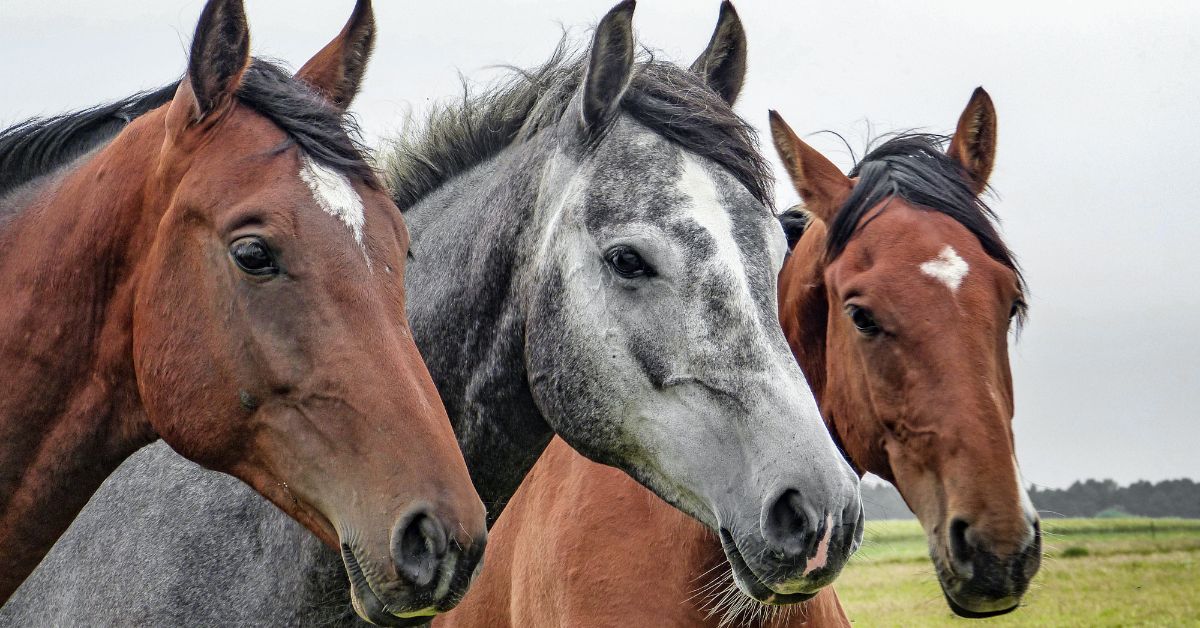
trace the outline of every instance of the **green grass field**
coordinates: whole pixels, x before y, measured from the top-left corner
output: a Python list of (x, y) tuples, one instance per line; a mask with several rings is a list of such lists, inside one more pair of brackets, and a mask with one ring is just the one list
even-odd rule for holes
[(1200, 626), (1200, 520), (1162, 519), (1061, 519), (1043, 521), (1045, 557), (1021, 609), (1002, 617), (989, 620), (966, 620), (957, 618), (947, 609), (928, 558), (925, 538), (917, 521), (869, 521), (863, 546), (834, 586), (855, 626), (988, 626)]

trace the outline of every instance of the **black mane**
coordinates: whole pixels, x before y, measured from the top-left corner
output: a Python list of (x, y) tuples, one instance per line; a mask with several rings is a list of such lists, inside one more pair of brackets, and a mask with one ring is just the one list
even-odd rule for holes
[(149, 92), (141, 92), (123, 100), (73, 113), (47, 118), (34, 118), (17, 124), (0, 132), (0, 197), (23, 184), (52, 172), (112, 139), (132, 120), (170, 101), (177, 87), (177, 83)]
[[(579, 89), (587, 63), (586, 55), (571, 52), (564, 41), (546, 63), (530, 71), (515, 70), (514, 78), (475, 95), (467, 92), (461, 101), (434, 111), (418, 134), (409, 133), (393, 141), (383, 169), (396, 204), (404, 211), (455, 176), (492, 157), (511, 144), (517, 143), (559, 123)], [(696, 74), (680, 66), (643, 55), (635, 67), (632, 81), (623, 98), (621, 109), (644, 126), (691, 152), (710, 159), (727, 170), (766, 206), (772, 207), (771, 169), (757, 149), (757, 135), (752, 127), (733, 112), (729, 105)]]
[(850, 172), (850, 176), (858, 178), (851, 195), (839, 210), (829, 226), (826, 253), (830, 260), (840, 255), (870, 210), (889, 197), (896, 196), (913, 205), (949, 216), (973, 233), (989, 255), (1015, 272), (1021, 289), (1025, 292), (1025, 282), (1016, 259), (997, 231), (998, 219), (993, 211), (969, 186), (967, 175), (960, 165), (943, 151), (948, 138), (939, 134), (907, 133), (894, 136), (870, 151)]
[[(134, 119), (167, 103), (173, 98), (179, 83), (175, 82), (152, 92), (144, 92), (113, 103), (55, 117), (30, 119), (0, 132), (0, 197), (26, 183), (55, 171), (111, 140)], [(359, 133), (354, 122), (281, 67), (271, 62), (255, 59), (244, 75), (237, 95), (240, 102), (273, 122), (314, 161), (377, 186), (375, 174), (364, 158), (365, 151), (357, 140)]]
[(368, 152), (358, 139), (361, 134), (353, 118), (336, 108), (315, 91), (277, 64), (255, 59), (243, 77), (237, 95), (240, 102), (271, 121), (282, 130), (315, 162), (353, 178), (359, 179), (373, 186), (378, 186), (375, 173), (364, 157)]
[(799, 204), (779, 214), (778, 218), (784, 231), (789, 250), (793, 249), (803, 235), (811, 221), (811, 216), (804, 208), (803, 204)]

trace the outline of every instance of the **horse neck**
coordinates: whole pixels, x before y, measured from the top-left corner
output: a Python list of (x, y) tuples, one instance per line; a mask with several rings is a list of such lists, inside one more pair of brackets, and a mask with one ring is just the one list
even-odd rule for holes
[(452, 180), (414, 206), (405, 216), (414, 237), (414, 257), (407, 269), (408, 310), (415, 337), (446, 406), (477, 491), (488, 509), (489, 526), (495, 521), (554, 434), (534, 401), (526, 369), (524, 289), (529, 285), (529, 261), (542, 233), (534, 218), (548, 158), (536, 139), (504, 150), (495, 157)]
[(151, 439), (136, 390), (131, 349), (134, 279), (141, 256), (148, 247), (154, 226), (142, 210), (146, 177), (136, 174), (150, 172), (162, 141), (161, 119), (156, 127), (146, 123), (26, 196), (31, 201), (4, 226), (0, 236), (0, 368), (6, 372), (6, 384), (0, 391), (0, 602), (24, 578), (103, 480), (123, 458)]

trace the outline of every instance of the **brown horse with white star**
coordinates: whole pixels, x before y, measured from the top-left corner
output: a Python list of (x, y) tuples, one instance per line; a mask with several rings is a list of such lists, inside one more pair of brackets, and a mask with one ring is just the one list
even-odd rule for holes
[[(404, 267), (410, 241), (403, 219), (352, 138), (343, 111), (358, 91), (376, 30), (369, 1), (360, 0), (345, 30), (295, 75), (250, 56), (248, 28), (241, 0), (209, 0), (199, 21), (184, 80), (147, 98), (162, 100), (98, 145), (80, 152), (80, 137), (112, 107), (27, 123), (0, 133), (7, 190), (0, 187), (0, 505), (0, 603), (7, 601), (104, 480), (126, 457), (158, 437), (189, 459), (238, 477), (342, 553), (358, 612), (376, 622), (419, 622), (457, 602), (475, 569), (486, 537), (485, 515), (432, 379), (413, 340), (405, 312)], [(29, 180), (15, 181), (12, 173), (28, 171)]]

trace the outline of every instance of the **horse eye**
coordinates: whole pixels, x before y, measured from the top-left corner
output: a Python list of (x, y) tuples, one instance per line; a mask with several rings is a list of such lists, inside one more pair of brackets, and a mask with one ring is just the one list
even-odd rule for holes
[(882, 331), (875, 319), (869, 310), (858, 306), (851, 305), (847, 307), (847, 312), (852, 322), (858, 331), (865, 336), (872, 337), (877, 335)]
[(1024, 301), (1017, 299), (1012, 305), (1010, 312), (1010, 319), (1014, 319), (1025, 309), (1026, 305)]
[(654, 271), (635, 250), (627, 246), (617, 246), (608, 250), (604, 258), (618, 275), (630, 279), (645, 276), (653, 276)]
[(245, 237), (234, 242), (230, 248), (230, 253), (235, 262), (242, 271), (248, 274), (256, 276), (267, 276), (277, 274), (279, 269), (269, 248), (263, 240), (257, 237)]

